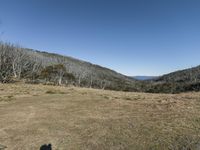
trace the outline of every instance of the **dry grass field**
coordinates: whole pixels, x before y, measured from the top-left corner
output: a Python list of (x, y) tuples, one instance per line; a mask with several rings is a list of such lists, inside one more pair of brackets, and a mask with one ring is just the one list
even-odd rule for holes
[(200, 93), (186, 93), (173, 95), (167, 94), (156, 94), (134, 93), (107, 91), (83, 88), (65, 87), (59, 87), (40, 85), (16, 84), (0, 84), (0, 145), (8, 146), (6, 150), (39, 150), (41, 145), (51, 143), (53, 150), (200, 150)]

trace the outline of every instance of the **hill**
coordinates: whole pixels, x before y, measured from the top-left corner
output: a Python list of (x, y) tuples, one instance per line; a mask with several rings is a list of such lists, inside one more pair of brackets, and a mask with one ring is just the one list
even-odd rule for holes
[(32, 83), (43, 83), (47, 84), (68, 85), (72, 84), (78, 86), (96, 88), (116, 90), (129, 91), (138, 91), (137, 87), (138, 81), (135, 80), (129, 77), (125, 76), (110, 69), (74, 58), (51, 53), (43, 52), (36, 50), (28, 49), (9, 44), (1, 43), (0, 46), (0, 80), (2, 83), (11, 82), (17, 79), (23, 79), (27, 82)]
[(196, 66), (198, 67), (195, 67), (187, 69), (181, 70), (167, 74), (162, 76), (155, 80), (158, 81), (173, 82), (199, 82), (200, 80), (200, 66)]
[(178, 71), (167, 74), (162, 76), (147, 83), (149, 85), (146, 87), (146, 91), (149, 92), (154, 92), (161, 93), (159, 92), (166, 93), (177, 93), (189, 91), (199, 91), (200, 89), (200, 66), (196, 66), (198, 67), (195, 67)]
[(72, 85), (80, 87), (88, 87), (93, 88), (113, 90), (128, 91), (134, 91), (156, 93), (177, 93), (189, 91), (200, 91), (200, 66), (175, 72), (158, 77), (152, 77), (140, 76), (135, 78), (126, 76), (107, 68), (84, 61), (70, 57), (52, 53), (30, 49), (20, 47), (15, 45), (0, 43), (0, 83), (7, 83), (19, 81), (23, 81), (27, 83), (38, 83), (56, 85), (60, 85), (65, 86)]

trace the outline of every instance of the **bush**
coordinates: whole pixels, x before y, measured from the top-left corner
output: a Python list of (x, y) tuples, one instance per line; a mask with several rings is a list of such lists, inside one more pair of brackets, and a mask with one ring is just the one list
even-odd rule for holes
[(46, 82), (52, 82), (58, 85), (65, 84), (71, 84), (74, 80), (75, 82), (75, 77), (72, 73), (68, 73), (66, 70), (65, 66), (62, 64), (56, 64), (58, 65), (53, 65), (45, 67), (41, 72), (40, 77), (41, 79), (45, 79)]

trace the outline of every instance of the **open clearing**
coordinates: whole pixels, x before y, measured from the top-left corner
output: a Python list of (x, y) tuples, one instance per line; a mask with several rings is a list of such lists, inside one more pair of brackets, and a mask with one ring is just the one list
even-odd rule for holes
[(169, 94), (157, 94), (131, 93), (108, 91), (81, 88), (67, 87), (59, 87), (40, 85), (16, 84), (0, 84), (0, 145), (8, 146), (6, 150), (39, 150), (41, 145), (51, 143), (53, 150), (154, 150), (158, 149), (165, 150), (187, 150), (187, 148), (193, 150), (200, 149), (200, 93), (186, 93), (173, 95)]

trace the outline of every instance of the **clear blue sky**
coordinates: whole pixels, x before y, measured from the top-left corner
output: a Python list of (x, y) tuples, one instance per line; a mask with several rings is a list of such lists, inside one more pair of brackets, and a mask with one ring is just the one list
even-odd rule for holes
[(0, 0), (0, 21), (1, 19), (0, 31), (3, 32), (0, 36), (1, 40), (19, 44), (25, 47), (68, 55), (110, 68), (127, 75), (161, 75), (179, 69), (195, 66), (200, 64), (200, 0)]

